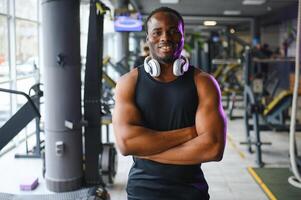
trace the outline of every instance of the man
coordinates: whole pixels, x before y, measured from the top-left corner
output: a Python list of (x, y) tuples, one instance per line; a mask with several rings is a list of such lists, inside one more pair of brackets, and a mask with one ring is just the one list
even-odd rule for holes
[(207, 184), (200, 167), (201, 163), (212, 161), (218, 161), (222, 159), (225, 143), (226, 121), (221, 102), (220, 90), (216, 81), (209, 75), (189, 66), (187, 59), (180, 57), (184, 44), (184, 21), (178, 12), (165, 6), (153, 11), (146, 20), (146, 40), (150, 50), (150, 57), (146, 58), (144, 66), (136, 68), (119, 79), (115, 93), (116, 102), (113, 117), (113, 124), (117, 145), (123, 155), (132, 155), (134, 163), (130, 171), (127, 187), (128, 200), (205, 200), (209, 199)]

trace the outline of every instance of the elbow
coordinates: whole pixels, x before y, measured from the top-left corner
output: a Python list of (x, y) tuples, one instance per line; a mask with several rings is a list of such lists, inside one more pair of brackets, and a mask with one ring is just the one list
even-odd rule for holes
[(135, 149), (130, 139), (117, 139), (117, 145), (120, 152), (123, 156), (135, 155)]
[(218, 144), (216, 144), (214, 148), (211, 149), (213, 149), (212, 154), (212, 161), (217, 161), (217, 162), (222, 160), (223, 159), (224, 151), (224, 145)]
[(223, 158), (225, 146), (226, 143), (224, 138), (216, 138), (213, 143), (212, 146), (213, 146), (212, 151), (212, 161), (217, 161), (217, 162), (222, 160)]
[(131, 155), (131, 152), (129, 148), (126, 144), (127, 143), (123, 141), (121, 142), (117, 142), (117, 145), (120, 152), (123, 156), (126, 156)]
[(213, 161), (217, 161), (217, 162), (222, 160), (223, 158), (223, 152), (220, 152), (216, 153), (216, 155), (214, 157)]
[(121, 150), (120, 148), (120, 151), (121, 155), (126, 156), (132, 155), (130, 153), (125, 150)]
[(223, 158), (223, 152), (217, 151), (212, 151), (209, 158), (208, 157), (208, 161), (213, 161), (218, 162), (222, 160)]
[(129, 151), (124, 147), (120, 147), (119, 145), (119, 149), (120, 153), (124, 156), (126, 156), (130, 155)]

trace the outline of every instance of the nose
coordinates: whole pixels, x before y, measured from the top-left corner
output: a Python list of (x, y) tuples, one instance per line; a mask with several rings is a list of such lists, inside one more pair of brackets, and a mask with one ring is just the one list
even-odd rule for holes
[(160, 41), (170, 41), (171, 37), (170, 33), (168, 32), (170, 31), (164, 31), (161, 36), (160, 39)]

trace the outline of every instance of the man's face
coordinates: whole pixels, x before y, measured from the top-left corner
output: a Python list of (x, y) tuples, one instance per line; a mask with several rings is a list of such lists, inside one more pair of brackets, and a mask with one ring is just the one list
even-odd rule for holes
[(165, 64), (169, 63), (173, 63), (175, 59), (177, 59), (180, 55), (184, 45), (184, 39), (183, 24), (179, 20), (176, 15), (166, 12), (159, 12), (154, 14), (148, 22), (147, 27), (148, 25), (148, 31), (146, 39), (150, 49), (151, 56), (159, 62)]

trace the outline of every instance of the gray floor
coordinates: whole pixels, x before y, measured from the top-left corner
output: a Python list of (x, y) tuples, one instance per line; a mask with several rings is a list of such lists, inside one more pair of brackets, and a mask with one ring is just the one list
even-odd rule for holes
[[(227, 143), (223, 160), (220, 162), (212, 162), (203, 164), (202, 166), (210, 187), (209, 192), (212, 200), (264, 200), (268, 199), (266, 195), (256, 183), (247, 171), (247, 167), (252, 166), (256, 166), (255, 161), (255, 154), (248, 154), (245, 146), (238, 144), (245, 139), (243, 121), (240, 119), (233, 121), (229, 121), (228, 126), (228, 134)], [(21, 144), (20, 148), (11, 151), (0, 158), (0, 192), (6, 193), (23, 194), (41, 194), (52, 193), (46, 189), (44, 180), (42, 177), (42, 163), (40, 159), (14, 159), (14, 153), (17, 151), (23, 151), (24, 148)], [(289, 167), (288, 148), (288, 133), (262, 132), (263, 141), (271, 141), (272, 145), (263, 147), (263, 159), (266, 163), (266, 167), (282, 166)], [(131, 158), (119, 155), (119, 166), (115, 184), (108, 188), (110, 192), (112, 200), (122, 200), (126, 199), (125, 189), (128, 172), (132, 162)], [(29, 176), (39, 177), (39, 185), (34, 191), (28, 192), (20, 191), (19, 186), (21, 180)], [(297, 140), (301, 142), (300, 133)]]

